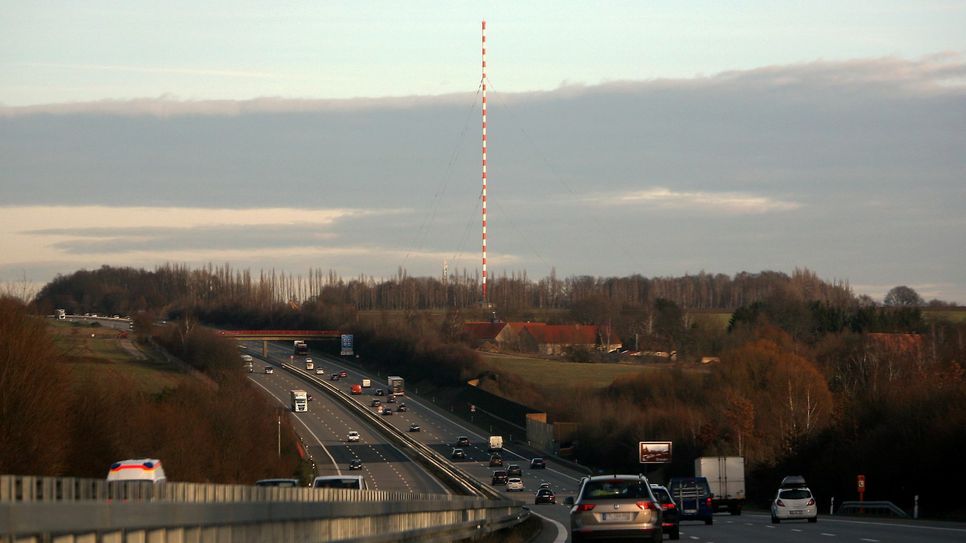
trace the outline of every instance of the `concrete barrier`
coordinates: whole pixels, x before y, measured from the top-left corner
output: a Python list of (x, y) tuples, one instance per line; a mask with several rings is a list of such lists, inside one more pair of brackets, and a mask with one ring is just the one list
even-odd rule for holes
[(287, 541), (452, 541), (512, 526), (528, 517), (529, 511), (511, 502), (475, 496), (457, 496), (390, 491), (263, 487), (182, 483), (108, 483), (102, 480), (19, 476), (0, 476), (0, 543), (151, 541), (160, 543), (194, 541), (199, 543), (229, 541), (262, 542)]

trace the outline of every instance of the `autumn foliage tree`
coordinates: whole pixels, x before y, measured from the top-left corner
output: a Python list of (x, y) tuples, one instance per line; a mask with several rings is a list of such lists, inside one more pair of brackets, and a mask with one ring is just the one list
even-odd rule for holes
[(69, 452), (65, 445), (67, 434), (63, 421), (67, 419), (70, 397), (61, 368), (57, 363), (58, 353), (54, 350), (42, 319), (31, 317), (22, 303), (14, 298), (2, 297), (0, 301), (0, 473), (25, 474), (58, 474), (65, 468)]

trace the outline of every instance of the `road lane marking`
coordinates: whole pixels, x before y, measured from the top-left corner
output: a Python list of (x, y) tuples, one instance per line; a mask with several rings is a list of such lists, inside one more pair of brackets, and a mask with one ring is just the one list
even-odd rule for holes
[(880, 543), (880, 540), (867, 538), (860, 538), (860, 541), (863, 541), (869, 543)]
[(837, 534), (823, 532), (819, 534), (826, 537), (835, 537), (836, 535)]

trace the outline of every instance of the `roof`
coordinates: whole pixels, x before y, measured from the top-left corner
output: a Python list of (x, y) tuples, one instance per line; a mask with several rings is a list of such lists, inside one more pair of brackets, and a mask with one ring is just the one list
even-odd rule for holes
[[(537, 326), (525, 325), (524, 330), (539, 344), (578, 344), (592, 345), (597, 344), (600, 327), (595, 325), (548, 325), (541, 324)], [(610, 341), (614, 343), (620, 342), (616, 336), (612, 336)]]
[(470, 335), (472, 339), (479, 341), (486, 341), (495, 339), (507, 324), (504, 322), (468, 322), (464, 323), (464, 330)]

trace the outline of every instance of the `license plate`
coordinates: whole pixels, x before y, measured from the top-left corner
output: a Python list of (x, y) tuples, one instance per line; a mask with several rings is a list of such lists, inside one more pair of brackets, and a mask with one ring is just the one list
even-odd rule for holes
[(633, 513), (617, 513), (601, 513), (601, 521), (629, 521), (633, 520)]
[(804, 511), (798, 510), (792, 510), (788, 512), (791, 514), (789, 515), (801, 515), (805, 512)]

